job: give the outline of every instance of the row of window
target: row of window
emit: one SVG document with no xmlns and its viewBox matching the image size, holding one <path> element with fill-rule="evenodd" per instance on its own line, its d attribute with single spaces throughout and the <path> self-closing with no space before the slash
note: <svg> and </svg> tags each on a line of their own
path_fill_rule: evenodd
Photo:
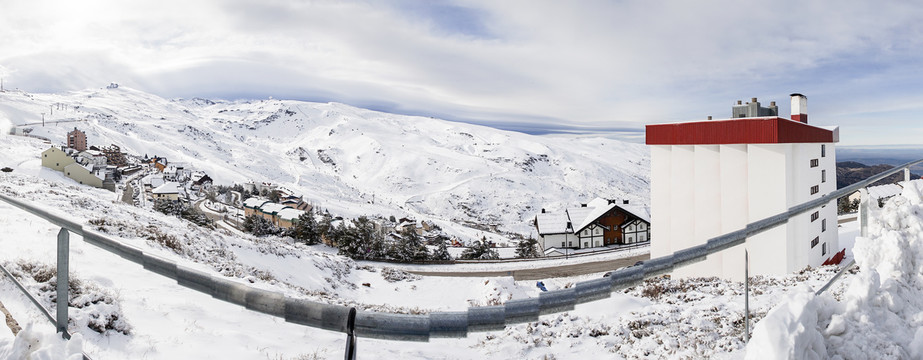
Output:
<svg viewBox="0 0 923 360">
<path fill-rule="evenodd" d="M 815 237 L 811 242 L 811 247 L 812 249 L 818 245 L 819 241 L 819 237 Z M 826 255 L 827 251 L 827 244 L 826 242 L 822 244 L 822 255 Z"/>
</svg>

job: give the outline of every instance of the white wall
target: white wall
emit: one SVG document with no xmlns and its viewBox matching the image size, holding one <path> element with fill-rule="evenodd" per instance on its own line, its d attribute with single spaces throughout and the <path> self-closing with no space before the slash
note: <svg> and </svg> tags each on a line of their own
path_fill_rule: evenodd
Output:
<svg viewBox="0 0 923 360">
<path fill-rule="evenodd" d="M 655 258 L 672 253 L 670 244 L 671 240 L 670 218 L 672 189 L 671 188 L 671 179 L 672 145 L 652 145 L 651 151 L 651 257 Z"/>
<path fill-rule="evenodd" d="M 749 220 L 748 194 L 748 157 L 746 144 L 731 144 L 729 145 L 720 145 L 720 181 L 721 193 L 720 197 L 721 205 L 720 217 L 722 234 L 744 229 Z M 744 258 L 744 252 L 745 246 L 738 246 L 721 252 L 722 270 L 725 277 L 736 281 L 743 280 Z"/>
<path fill-rule="evenodd" d="M 820 144 L 805 144 L 658 145 L 652 147 L 652 238 L 651 257 L 657 257 L 700 244 L 713 237 L 744 228 L 748 224 L 786 211 L 791 207 L 835 190 L 835 150 L 832 143 L 826 144 L 825 156 L 821 157 Z M 784 274 L 801 269 L 806 265 L 817 266 L 840 250 L 837 241 L 835 200 L 818 210 L 821 217 L 812 222 L 810 212 L 791 219 L 786 223 L 751 237 L 744 244 L 711 256 L 705 261 L 676 270 L 673 276 L 720 276 L 735 280 L 743 280 L 744 249 L 749 249 L 751 274 Z M 812 249 L 809 244 L 816 235 L 820 237 L 820 244 Z M 810 194 L 812 185 L 820 185 L 818 194 Z M 821 172 L 826 168 L 828 181 L 821 182 Z M 811 168 L 810 159 L 819 159 L 819 166 Z M 828 244 L 828 253 L 821 255 L 824 241 Z M 827 218 L 827 230 L 822 232 L 821 223 Z"/>
<path fill-rule="evenodd" d="M 788 186 L 790 175 L 787 163 L 791 158 L 791 144 L 749 144 L 748 149 L 748 185 L 749 191 L 748 214 L 748 222 L 754 222 L 775 215 L 788 209 Z M 748 238 L 746 246 L 750 254 L 750 264 L 751 274 L 783 274 L 787 272 L 788 232 L 787 225 L 782 225 Z"/>
</svg>

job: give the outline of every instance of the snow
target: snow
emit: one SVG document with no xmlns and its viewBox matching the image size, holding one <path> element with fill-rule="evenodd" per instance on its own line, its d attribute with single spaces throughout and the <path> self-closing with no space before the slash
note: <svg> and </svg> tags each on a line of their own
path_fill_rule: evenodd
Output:
<svg viewBox="0 0 923 360">
<path fill-rule="evenodd" d="M 394 115 L 355 108 L 341 104 L 277 100 L 235 101 L 168 100 L 124 87 L 113 89 L 93 89 L 60 94 L 0 93 L 0 119 L 32 130 L 32 134 L 48 138 L 54 143 L 64 142 L 66 132 L 76 126 L 87 134 L 89 145 L 119 145 L 123 151 L 139 155 L 160 156 L 208 173 L 216 184 L 272 183 L 291 190 L 322 210 L 350 219 L 360 216 L 405 217 L 434 222 L 449 234 L 467 243 L 485 236 L 499 244 L 510 241 L 507 235 L 482 230 L 492 226 L 528 237 L 534 230 L 531 221 L 542 206 L 560 212 L 566 204 L 582 203 L 595 197 L 630 199 L 632 203 L 648 204 L 649 151 L 645 146 L 596 137 L 542 137 L 423 117 Z M 41 123 L 41 113 L 53 104 L 64 104 L 66 110 L 56 111 L 45 126 L 24 124 Z M 69 119 L 80 120 L 75 123 L 52 123 Z"/>
<path fill-rule="evenodd" d="M 69 116 L 82 118 L 91 144 L 115 143 L 132 152 L 172 158 L 213 174 L 217 183 L 254 181 L 278 183 L 305 194 L 311 202 L 342 215 L 385 214 L 433 220 L 459 237 L 502 237 L 463 225 L 467 222 L 498 224 L 508 230 L 530 232 L 528 222 L 542 205 L 555 211 L 596 196 L 631 199 L 632 204 L 647 202 L 647 154 L 644 148 L 600 139 L 539 138 L 429 119 L 378 113 L 335 104 L 276 101 L 202 103 L 191 100 L 169 101 L 121 87 L 64 94 L 0 93 L 0 122 L 29 123 L 52 102 L 67 103 Z M 604 299 L 576 306 L 572 311 L 540 316 L 538 321 L 508 326 L 499 331 L 472 333 L 462 339 L 435 339 L 419 343 L 359 338 L 359 357 L 375 359 L 462 358 L 753 358 L 920 358 L 923 354 L 923 201 L 920 186 L 912 185 L 870 214 L 869 237 L 857 237 L 856 221 L 840 227 L 840 238 L 858 264 L 822 295 L 813 295 L 838 269 L 832 266 L 804 270 L 784 276 L 756 276 L 751 281 L 750 311 L 755 326 L 750 344 L 743 341 L 743 284 L 715 279 L 651 279 Z M 469 271 L 527 268 L 629 255 L 611 253 L 554 261 L 425 266 L 355 262 L 322 245 L 308 247 L 282 238 L 256 238 L 239 232 L 206 230 L 176 218 L 117 202 L 113 193 L 76 184 L 57 172 L 40 167 L 39 153 L 50 145 L 39 139 L 13 136 L 0 133 L 0 166 L 10 166 L 14 173 L 0 173 L 0 192 L 37 204 L 148 252 L 215 276 L 293 297 L 357 307 L 363 310 L 409 313 L 452 311 L 540 295 L 534 281 L 517 281 L 507 276 L 481 278 L 416 276 L 401 270 L 418 269 Z M 86 314 L 71 308 L 73 341 L 60 341 L 48 321 L 5 277 L 0 279 L 0 299 L 24 328 L 20 336 L 0 335 L 0 358 L 24 357 L 23 351 L 33 351 L 33 358 L 69 358 L 84 350 L 92 359 L 259 358 L 339 358 L 343 353 L 346 335 L 292 324 L 196 292 L 71 236 L 71 278 L 112 292 L 119 318 L 131 326 L 130 334 L 88 328 Z M 47 264 L 54 259 L 57 226 L 0 202 L 0 262 Z M 602 273 L 541 280 L 549 290 L 571 288 L 578 282 L 600 277 Z M 71 124 L 32 128 L 36 134 L 60 141 Z M 165 245 L 172 236 L 179 249 Z M 49 307 L 51 298 L 39 299 Z"/>
<path fill-rule="evenodd" d="M 53 331 L 36 329 L 30 324 L 23 328 L 13 340 L 0 338 L 0 358 L 5 359 L 57 360 L 61 359 L 72 360 L 83 360 L 82 352 L 83 336 L 76 333 L 69 341 L 65 340 L 58 334 Z"/>
</svg>

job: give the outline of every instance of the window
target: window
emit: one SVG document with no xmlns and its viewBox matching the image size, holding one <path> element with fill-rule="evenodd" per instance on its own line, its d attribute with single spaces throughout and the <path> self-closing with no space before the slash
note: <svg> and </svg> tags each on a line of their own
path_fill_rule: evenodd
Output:
<svg viewBox="0 0 923 360">
<path fill-rule="evenodd" d="M 819 237 L 815 237 L 811 242 L 811 248 L 812 248 L 816 247 L 819 242 Z"/>
<path fill-rule="evenodd" d="M 565 247 L 565 242 L 562 241 L 561 247 Z"/>
<path fill-rule="evenodd" d="M 816 211 L 811 214 L 811 220 L 812 222 L 817 220 L 819 217 L 819 213 L 820 212 Z"/>
<path fill-rule="evenodd" d="M 817 159 L 811 159 L 810 162 L 810 167 L 815 167 L 819 166 L 819 160 Z"/>
<path fill-rule="evenodd" d="M 821 181 L 822 183 L 826 182 L 826 170 L 822 170 L 821 173 Z"/>
<path fill-rule="evenodd" d="M 823 219 L 821 223 L 822 228 L 822 232 L 825 232 L 826 230 L 826 219 Z"/>
<path fill-rule="evenodd" d="M 821 144 L 821 157 L 825 157 L 825 144 Z"/>
<path fill-rule="evenodd" d="M 569 241 L 568 244 L 568 246 L 573 246 L 571 241 Z"/>
<path fill-rule="evenodd" d="M 827 242 L 823 243 L 822 248 L 822 255 L 826 255 L 827 251 L 827 243 L 825 243 Z"/>
<path fill-rule="evenodd" d="M 588 245 L 588 242 L 584 242 L 584 248 L 590 247 Z"/>
<path fill-rule="evenodd" d="M 815 185 L 811 187 L 810 192 L 811 190 L 811 195 L 817 194 L 819 191 L 819 186 L 817 185 Z"/>
</svg>

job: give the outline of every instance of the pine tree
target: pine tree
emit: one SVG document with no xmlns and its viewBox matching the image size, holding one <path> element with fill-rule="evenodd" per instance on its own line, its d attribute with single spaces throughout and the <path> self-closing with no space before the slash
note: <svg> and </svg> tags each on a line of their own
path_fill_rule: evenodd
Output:
<svg viewBox="0 0 923 360">
<path fill-rule="evenodd" d="M 499 259 L 499 253 L 495 250 L 491 248 L 489 243 L 486 239 L 486 237 L 482 237 L 481 241 L 477 241 L 468 248 L 461 254 L 460 258 L 465 259 L 471 259 L 486 260 Z"/>
<path fill-rule="evenodd" d="M 377 230 L 374 222 L 364 216 L 361 216 L 354 221 L 355 231 L 360 242 L 358 258 L 363 259 L 379 259 L 385 257 L 384 238 L 381 232 Z"/>
<path fill-rule="evenodd" d="M 321 239 L 326 239 L 326 243 L 332 245 L 336 245 L 336 240 L 332 239 L 334 234 L 335 229 L 332 223 L 333 219 L 328 210 L 322 215 L 321 221 L 317 225 L 318 234 L 323 238 Z"/>
<path fill-rule="evenodd" d="M 332 240 L 335 241 L 336 246 L 339 250 L 339 254 L 345 256 L 352 258 L 356 258 L 359 256 L 360 252 L 361 241 L 355 228 L 350 226 L 346 226 L 345 221 L 337 225 L 332 233 Z"/>
<path fill-rule="evenodd" d="M 537 240 L 531 238 L 521 240 L 517 246 L 516 252 L 516 256 L 520 258 L 533 258 L 538 257 Z"/>
<path fill-rule="evenodd" d="M 442 235 L 438 235 L 436 239 L 436 248 L 431 255 L 431 259 L 436 260 L 452 260 L 451 256 L 447 250 L 447 244 L 448 238 Z"/>
<path fill-rule="evenodd" d="M 297 221 L 292 228 L 290 232 L 292 237 L 297 241 L 303 242 L 308 245 L 313 245 L 320 242 L 320 237 L 319 228 L 312 209 L 309 208 L 306 212 L 300 215 Z"/>
<path fill-rule="evenodd" d="M 392 255 L 396 260 L 405 262 L 420 261 L 426 260 L 429 254 L 425 245 L 413 227 L 405 227 L 400 234 L 400 238 L 394 245 L 392 251 Z"/>
</svg>

